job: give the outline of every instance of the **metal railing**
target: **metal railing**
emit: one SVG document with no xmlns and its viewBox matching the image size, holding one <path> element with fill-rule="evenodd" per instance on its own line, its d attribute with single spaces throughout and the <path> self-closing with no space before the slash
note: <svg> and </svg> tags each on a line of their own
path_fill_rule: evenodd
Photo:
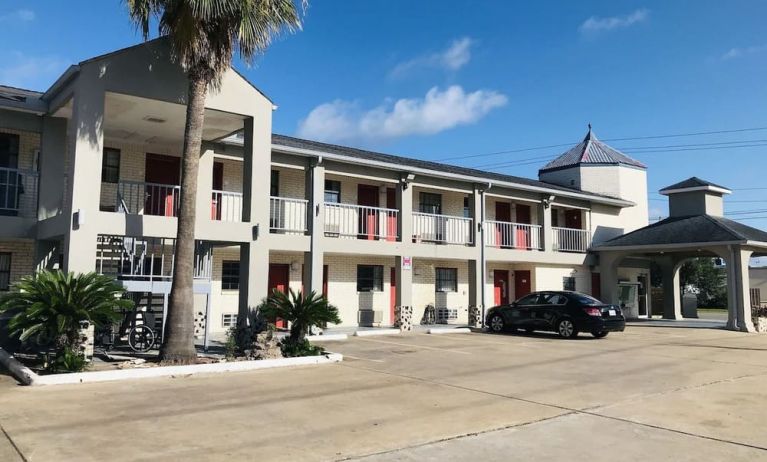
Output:
<svg viewBox="0 0 767 462">
<path fill-rule="evenodd" d="M 473 243 L 473 231 L 472 226 L 473 220 L 469 218 L 434 214 L 418 212 L 413 212 L 413 239 L 416 243 L 420 241 L 453 244 L 469 245 Z"/>
<path fill-rule="evenodd" d="M 530 250 L 538 250 L 542 249 L 541 242 L 541 237 L 542 227 L 539 225 L 525 224 L 496 221 L 486 221 L 486 226 L 484 227 L 485 243 L 488 246 L 504 248 L 510 248 Z"/>
<path fill-rule="evenodd" d="M 212 190 L 211 220 L 234 222 L 242 222 L 242 213 L 243 193 L 231 192 L 219 190 Z"/>
<path fill-rule="evenodd" d="M 561 252 L 573 252 L 586 253 L 591 244 L 591 237 L 588 230 L 575 229 L 571 228 L 553 227 L 553 250 Z"/>
<path fill-rule="evenodd" d="M 396 241 L 398 237 L 398 210 L 385 208 L 324 202 L 325 220 L 324 231 L 327 236 L 351 237 L 362 239 Z"/>
<path fill-rule="evenodd" d="M 270 231 L 277 233 L 283 233 L 287 234 L 294 233 L 304 234 L 307 230 L 307 214 L 308 200 L 277 197 L 272 196 L 270 199 Z"/>
<path fill-rule="evenodd" d="M 173 274 L 175 251 L 175 239 L 171 238 L 141 237 L 135 237 L 112 235 L 98 235 L 97 240 L 96 269 L 97 273 L 108 275 L 121 280 L 156 281 L 170 282 Z M 194 279 L 210 280 L 212 272 L 212 247 L 196 241 L 194 275 Z"/>
<path fill-rule="evenodd" d="M 37 210 L 38 180 L 39 176 L 38 172 L 10 168 L 0 167 L 0 215 L 9 216 L 37 217 Z"/>
<path fill-rule="evenodd" d="M 178 215 L 178 209 L 180 201 L 180 186 L 127 180 L 120 180 L 118 184 L 116 210 L 120 210 L 123 205 L 127 207 L 127 213 L 136 214 L 175 217 Z"/>
</svg>

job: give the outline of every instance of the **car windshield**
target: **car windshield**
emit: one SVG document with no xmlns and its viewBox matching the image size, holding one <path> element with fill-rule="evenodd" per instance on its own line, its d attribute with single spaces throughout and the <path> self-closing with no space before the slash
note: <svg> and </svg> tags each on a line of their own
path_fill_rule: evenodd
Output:
<svg viewBox="0 0 767 462">
<path fill-rule="evenodd" d="M 601 305 L 604 303 L 599 300 L 591 296 L 584 294 L 574 293 L 570 295 L 578 301 L 583 304 L 595 305 Z"/>
</svg>

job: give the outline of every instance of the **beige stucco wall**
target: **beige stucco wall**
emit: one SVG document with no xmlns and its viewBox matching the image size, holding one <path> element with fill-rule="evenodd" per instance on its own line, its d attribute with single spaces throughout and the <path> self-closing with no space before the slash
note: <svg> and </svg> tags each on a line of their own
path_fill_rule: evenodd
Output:
<svg viewBox="0 0 767 462">
<path fill-rule="evenodd" d="M 762 267 L 758 268 L 749 268 L 750 287 L 753 289 L 760 289 L 761 300 L 760 298 L 759 303 L 767 303 L 767 267 Z"/>
</svg>

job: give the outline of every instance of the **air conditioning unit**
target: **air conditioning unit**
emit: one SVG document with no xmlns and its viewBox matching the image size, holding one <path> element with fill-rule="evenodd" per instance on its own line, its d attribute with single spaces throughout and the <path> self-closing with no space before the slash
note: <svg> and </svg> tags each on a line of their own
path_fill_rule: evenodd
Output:
<svg viewBox="0 0 767 462">
<path fill-rule="evenodd" d="M 373 327 L 378 326 L 382 323 L 383 319 L 383 312 L 379 310 L 358 310 L 358 322 L 359 326 L 364 327 Z"/>
<path fill-rule="evenodd" d="M 440 324 L 447 324 L 458 319 L 458 309 L 450 308 L 437 308 L 436 313 L 436 322 Z"/>
</svg>

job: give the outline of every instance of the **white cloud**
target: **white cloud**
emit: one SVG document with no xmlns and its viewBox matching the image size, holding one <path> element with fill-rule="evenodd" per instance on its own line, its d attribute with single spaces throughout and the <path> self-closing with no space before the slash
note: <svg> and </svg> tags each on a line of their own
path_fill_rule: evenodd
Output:
<svg viewBox="0 0 767 462">
<path fill-rule="evenodd" d="M 579 28 L 581 33 L 595 33 L 628 27 L 646 21 L 649 17 L 650 12 L 646 9 L 638 9 L 626 15 L 621 16 L 603 17 L 592 16 L 582 23 Z"/>
<path fill-rule="evenodd" d="M 13 52 L 6 54 L 0 55 L 0 59 L 5 63 L 4 67 L 0 69 L 0 84 L 38 90 L 45 90 L 67 67 L 69 62 L 60 58 L 51 56 L 45 56 L 41 57 L 29 56 L 19 52 Z"/>
<path fill-rule="evenodd" d="M 767 52 L 767 44 L 755 46 L 745 47 L 738 47 L 732 48 L 722 55 L 721 58 L 723 60 L 728 60 L 738 58 L 745 56 L 763 52 Z"/>
<path fill-rule="evenodd" d="M 455 71 L 468 64 L 471 58 L 471 49 L 475 42 L 474 40 L 468 37 L 464 37 L 455 40 L 445 49 L 439 52 L 422 56 L 397 64 L 389 74 L 393 77 L 401 77 L 412 71 L 423 68 L 439 68 L 451 71 Z"/>
<path fill-rule="evenodd" d="M 15 11 L 0 14 L 0 22 L 8 22 L 15 21 L 28 22 L 36 20 L 36 15 L 34 11 L 27 9 L 20 9 Z"/>
<path fill-rule="evenodd" d="M 466 93 L 461 86 L 453 85 L 442 91 L 437 87 L 431 88 L 423 98 L 403 98 L 393 102 L 389 101 L 371 109 L 361 109 L 357 103 L 343 100 L 337 100 L 317 106 L 299 123 L 298 136 L 321 141 L 380 140 L 388 140 L 411 135 L 431 135 L 463 125 L 475 123 L 494 109 L 504 106 L 507 102 L 507 96 L 492 90 L 482 90 Z"/>
</svg>

